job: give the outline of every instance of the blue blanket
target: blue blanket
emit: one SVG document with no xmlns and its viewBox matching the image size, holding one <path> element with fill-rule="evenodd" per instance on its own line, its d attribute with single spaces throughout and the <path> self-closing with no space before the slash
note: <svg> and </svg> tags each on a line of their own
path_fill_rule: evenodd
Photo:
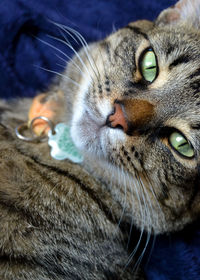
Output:
<svg viewBox="0 0 200 280">
<path fill-rule="evenodd" d="M 154 19 L 162 9 L 174 3 L 174 0 L 162 0 L 162 2 L 154 0 L 149 1 L 141 0 L 113 0 L 109 1 L 105 0 L 75 0 L 71 1 L 65 0 L 1 0 L 0 3 L 0 89 L 0 96 L 6 97 L 21 96 L 33 96 L 37 90 L 43 90 L 48 84 L 53 75 L 49 72 L 39 69 L 41 67 L 55 71 L 61 71 L 63 66 L 57 64 L 63 64 L 63 60 L 57 58 L 62 54 L 54 49 L 58 48 L 63 51 L 68 55 L 71 51 L 55 39 L 50 38 L 49 36 L 57 37 L 61 39 L 62 35 L 59 31 L 49 20 L 72 27 L 81 33 L 88 42 L 100 39 L 109 34 L 113 29 L 125 25 L 129 22 L 140 18 Z M 42 40 L 55 46 L 52 48 L 39 41 Z M 76 50 L 79 47 L 75 45 Z"/>
<path fill-rule="evenodd" d="M 75 29 L 83 35 L 87 42 L 90 42 L 104 37 L 110 33 L 114 28 L 118 28 L 125 25 L 131 21 L 144 18 L 152 20 L 156 18 L 160 11 L 165 8 L 174 4 L 175 0 L 104 0 L 0 0 L 0 97 L 8 98 L 18 96 L 32 96 L 38 91 L 44 90 L 48 85 L 53 77 L 53 73 L 42 70 L 44 68 L 54 72 L 58 72 L 62 70 L 71 53 L 69 49 L 59 41 L 63 35 L 51 21 L 66 25 Z M 157 238 L 150 260 L 146 269 L 147 279 L 152 280 L 195 280 L 200 279 L 200 232 L 198 224 L 190 226 L 182 232 L 168 236 L 161 236 Z M 81 47 L 72 42 L 75 49 Z"/>
</svg>

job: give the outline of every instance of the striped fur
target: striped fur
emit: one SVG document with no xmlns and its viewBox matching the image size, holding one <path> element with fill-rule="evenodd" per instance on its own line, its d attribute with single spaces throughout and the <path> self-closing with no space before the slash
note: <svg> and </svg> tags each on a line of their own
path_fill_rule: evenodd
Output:
<svg viewBox="0 0 200 280">
<path fill-rule="evenodd" d="M 120 205 L 114 202 L 109 192 L 96 180 L 90 176 L 86 170 L 79 166 L 70 162 L 58 162 L 50 158 L 47 143 L 36 144 L 24 143 L 16 139 L 14 132 L 14 127 L 23 121 L 23 115 L 13 116 L 8 109 L 3 112 L 3 104 L 1 110 L 2 115 L 0 127 L 0 217 L 1 224 L 0 239 L 0 280 L 17 280 L 28 279 L 32 280 L 81 279 L 139 279 L 133 278 L 132 267 L 124 271 L 128 258 L 128 254 L 126 250 L 127 236 L 121 233 L 128 227 L 126 220 L 118 226 L 122 210 Z M 10 118 L 6 117 L 6 121 L 2 120 L 8 113 Z"/>
</svg>

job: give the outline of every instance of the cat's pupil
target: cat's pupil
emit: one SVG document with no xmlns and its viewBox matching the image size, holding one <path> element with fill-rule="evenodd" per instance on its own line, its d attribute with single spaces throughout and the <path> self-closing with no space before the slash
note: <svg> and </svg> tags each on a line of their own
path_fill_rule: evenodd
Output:
<svg viewBox="0 0 200 280">
<path fill-rule="evenodd" d="M 156 58 L 154 51 L 151 49 L 147 49 L 142 55 L 142 59 L 141 57 L 140 63 L 141 73 L 144 79 L 149 82 L 153 82 L 155 79 L 157 75 L 158 69 Z"/>
<path fill-rule="evenodd" d="M 188 158 L 192 158 L 194 155 L 194 150 L 190 143 L 187 140 L 183 135 L 178 132 L 174 132 L 170 135 L 169 140 L 169 141 L 172 147 L 179 153 L 184 156 Z"/>
</svg>

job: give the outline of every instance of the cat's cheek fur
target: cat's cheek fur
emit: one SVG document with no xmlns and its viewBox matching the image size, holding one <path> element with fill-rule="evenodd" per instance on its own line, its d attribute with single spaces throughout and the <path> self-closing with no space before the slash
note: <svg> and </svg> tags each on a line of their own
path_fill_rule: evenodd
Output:
<svg viewBox="0 0 200 280">
<path fill-rule="evenodd" d="M 86 154 L 87 156 L 94 155 L 98 158 L 103 158 L 101 157 L 107 158 L 107 155 L 110 154 L 113 148 L 117 149 L 119 147 L 125 142 L 125 135 L 122 130 L 114 129 L 110 128 L 105 125 L 100 124 L 90 117 L 90 116 L 86 111 L 82 111 L 81 115 L 79 110 L 79 113 L 72 119 L 71 134 L 72 138 L 77 148 L 81 150 L 83 154 Z"/>
<path fill-rule="evenodd" d="M 86 95 L 89 88 L 91 82 L 91 78 L 89 77 L 85 78 L 87 79 L 83 79 L 83 80 L 80 84 L 80 88 L 78 93 L 77 96 L 76 101 L 74 101 L 73 107 L 73 111 L 71 123 L 71 135 L 74 142 L 79 149 L 80 149 L 82 145 L 81 144 L 82 142 L 79 136 L 79 129 L 80 129 L 78 125 L 81 121 L 83 118 L 85 111 L 84 105 L 84 101 L 85 95 Z"/>
</svg>

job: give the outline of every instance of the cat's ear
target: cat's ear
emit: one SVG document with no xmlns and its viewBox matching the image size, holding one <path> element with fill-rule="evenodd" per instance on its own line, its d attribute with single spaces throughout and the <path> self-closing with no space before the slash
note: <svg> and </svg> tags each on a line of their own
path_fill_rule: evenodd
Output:
<svg viewBox="0 0 200 280">
<path fill-rule="evenodd" d="M 173 6 L 163 11 L 158 17 L 156 21 L 156 25 L 162 26 L 165 25 L 174 25 L 181 22 L 184 22 L 196 28 L 200 28 L 200 0 L 180 0 Z"/>
</svg>

